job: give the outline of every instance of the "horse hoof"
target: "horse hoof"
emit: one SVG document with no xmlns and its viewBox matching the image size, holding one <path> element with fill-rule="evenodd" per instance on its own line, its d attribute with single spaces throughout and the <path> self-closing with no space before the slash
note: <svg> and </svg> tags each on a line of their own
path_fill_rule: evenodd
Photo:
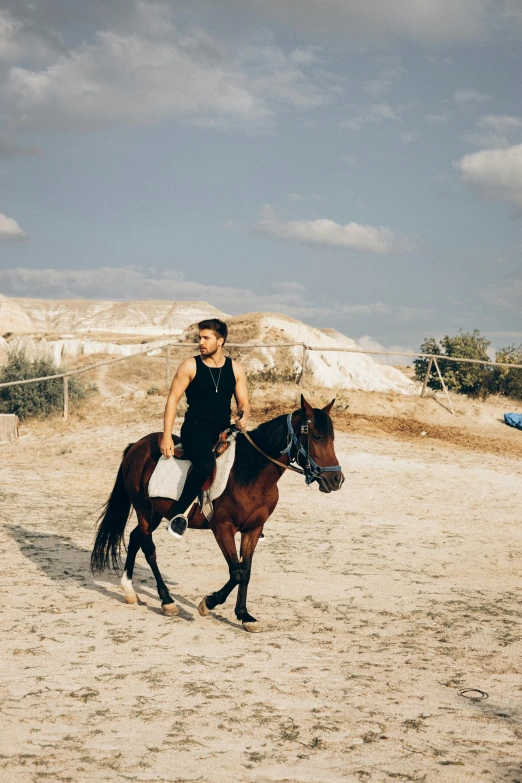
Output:
<svg viewBox="0 0 522 783">
<path fill-rule="evenodd" d="M 135 605 L 139 603 L 139 599 L 137 594 L 133 593 L 135 594 L 126 594 L 125 597 L 125 603 L 129 605 Z"/>
<path fill-rule="evenodd" d="M 179 611 L 175 603 L 171 603 L 169 604 L 163 604 L 162 607 L 163 614 L 166 616 L 174 616 L 179 614 Z"/>
<path fill-rule="evenodd" d="M 206 601 L 206 597 L 204 597 L 200 603 L 198 607 L 198 611 L 201 616 L 204 617 L 209 615 L 210 611 L 207 606 Z"/>
<path fill-rule="evenodd" d="M 256 621 L 252 622 L 246 622 L 246 621 L 242 623 L 244 630 L 250 633 L 259 633 L 265 630 L 262 623 Z"/>
</svg>

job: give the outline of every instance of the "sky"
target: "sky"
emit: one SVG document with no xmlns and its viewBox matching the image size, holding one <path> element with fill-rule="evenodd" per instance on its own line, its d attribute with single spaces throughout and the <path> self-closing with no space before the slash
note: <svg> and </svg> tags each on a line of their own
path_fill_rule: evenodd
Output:
<svg viewBox="0 0 522 783">
<path fill-rule="evenodd" d="M 423 339 L 479 328 L 492 342 L 492 348 L 522 343 L 522 89 L 522 0 L 241 0 L 152 2 L 148 0 L 0 0 L 0 294 L 22 297 L 205 300 L 229 314 L 256 311 L 283 312 L 315 326 L 336 328 L 367 347 L 417 350 Z"/>
</svg>

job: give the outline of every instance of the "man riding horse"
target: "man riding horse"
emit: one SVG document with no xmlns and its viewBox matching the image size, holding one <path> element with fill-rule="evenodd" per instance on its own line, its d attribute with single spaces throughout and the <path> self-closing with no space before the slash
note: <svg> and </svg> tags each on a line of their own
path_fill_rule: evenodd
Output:
<svg viewBox="0 0 522 783">
<path fill-rule="evenodd" d="M 210 475 L 212 475 L 215 465 L 213 449 L 221 432 L 230 426 L 232 396 L 234 396 L 239 410 L 243 411 L 242 417 L 236 416 L 236 425 L 245 431 L 250 411 L 245 372 L 241 365 L 223 354 L 223 348 L 228 335 L 227 325 L 219 319 L 207 319 L 198 323 L 200 356 L 192 357 L 181 363 L 174 377 L 165 407 L 163 435 L 159 446 L 163 457 L 170 457 L 175 453 L 172 433 L 177 407 L 184 393 L 189 404 L 181 430 L 181 439 L 186 457 L 192 461 L 192 467 L 180 497 L 174 507 L 174 515 L 166 527 L 173 537 L 181 537 L 187 528 L 187 512 Z"/>
</svg>

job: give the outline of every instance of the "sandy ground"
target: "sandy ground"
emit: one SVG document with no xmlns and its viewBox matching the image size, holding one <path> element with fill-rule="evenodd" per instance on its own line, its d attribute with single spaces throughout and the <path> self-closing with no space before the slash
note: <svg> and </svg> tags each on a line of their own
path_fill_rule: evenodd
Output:
<svg viewBox="0 0 522 783">
<path fill-rule="evenodd" d="M 181 612 L 177 619 L 162 616 L 152 576 L 140 554 L 135 581 L 143 605 L 126 606 L 114 575 L 93 579 L 88 569 L 96 512 L 112 487 L 123 446 L 157 427 L 161 398 L 148 397 L 132 418 L 114 406 L 110 424 L 91 423 L 87 412 L 71 423 L 26 427 L 19 443 L 0 446 L 0 542 L 2 558 L 0 781 L 237 781 L 268 782 L 407 781 L 431 782 L 522 781 L 521 578 L 522 545 L 520 460 L 508 447 L 506 455 L 454 445 L 429 436 L 388 435 L 371 420 L 367 434 L 349 430 L 338 435 L 336 448 L 348 481 L 340 492 L 326 497 L 289 473 L 281 481 L 281 498 L 254 559 L 248 608 L 269 627 L 263 635 L 247 635 L 233 617 L 234 598 L 206 620 L 197 613 L 198 600 L 227 581 L 226 566 L 210 532 L 191 531 L 177 544 L 162 529 L 155 535 L 160 566 Z M 458 694 L 462 688 L 481 688 L 490 696 L 475 702 Z"/>
</svg>

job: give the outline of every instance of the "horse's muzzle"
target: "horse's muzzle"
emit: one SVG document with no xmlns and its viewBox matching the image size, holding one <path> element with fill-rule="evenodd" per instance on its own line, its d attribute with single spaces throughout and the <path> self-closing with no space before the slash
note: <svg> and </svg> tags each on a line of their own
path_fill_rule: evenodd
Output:
<svg viewBox="0 0 522 783">
<path fill-rule="evenodd" d="M 320 491 L 324 493 L 328 493 L 339 490 L 344 482 L 345 478 L 341 470 L 336 472 L 319 474 L 316 480 L 318 482 Z"/>
</svg>

